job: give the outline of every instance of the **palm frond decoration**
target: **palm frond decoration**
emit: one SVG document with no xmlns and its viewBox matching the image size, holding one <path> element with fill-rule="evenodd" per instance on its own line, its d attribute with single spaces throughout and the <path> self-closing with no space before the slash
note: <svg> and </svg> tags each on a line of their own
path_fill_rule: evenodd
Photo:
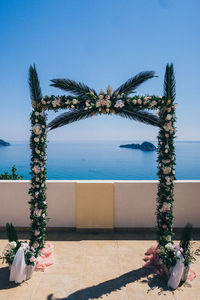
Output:
<svg viewBox="0 0 200 300">
<path fill-rule="evenodd" d="M 136 110 L 130 110 L 124 109 L 116 113 L 122 117 L 128 118 L 132 120 L 139 121 L 143 123 L 158 127 L 162 125 L 160 118 L 153 114 L 146 111 Z"/>
<path fill-rule="evenodd" d="M 34 107 L 38 104 L 39 104 L 42 98 L 42 94 L 40 86 L 40 84 L 38 76 L 35 65 L 31 65 L 29 69 L 29 85 L 31 98 L 33 107 Z"/>
<path fill-rule="evenodd" d="M 55 129 L 74 122 L 88 118 L 93 116 L 95 112 L 95 109 L 85 110 L 79 110 L 75 109 L 75 110 L 63 113 L 51 121 L 47 126 L 50 130 Z"/>
<path fill-rule="evenodd" d="M 6 230 L 8 241 L 11 242 L 13 241 L 18 242 L 18 238 L 17 233 L 13 225 L 11 224 L 13 223 L 7 223 L 6 226 Z"/>
<path fill-rule="evenodd" d="M 163 91 L 164 95 L 168 101 L 168 99 L 169 99 L 173 101 L 175 100 L 176 92 L 176 84 L 174 71 L 173 64 L 169 65 L 170 64 L 167 64 L 165 73 L 164 82 L 164 86 Z"/>
<path fill-rule="evenodd" d="M 91 109 L 89 110 L 75 110 L 63 113 L 54 119 L 48 124 L 48 129 L 49 127 L 51 131 L 52 130 L 74 122 L 88 118 L 93 116 L 96 110 L 97 109 Z M 161 122 L 159 118 L 153 114 L 150 113 L 146 111 L 134 110 L 130 111 L 126 109 L 125 109 L 117 111 L 119 112 L 116 113 L 122 117 L 129 118 L 129 119 L 139 121 L 143 123 L 155 126 L 160 126 Z"/>
<path fill-rule="evenodd" d="M 129 94 L 135 92 L 136 88 L 141 84 L 151 78 L 156 77 L 154 71 L 144 71 L 146 72 L 141 72 L 136 75 L 133 77 L 129 79 L 117 89 L 114 91 L 112 95 L 116 95 L 124 93 L 125 94 Z"/>
<path fill-rule="evenodd" d="M 95 90 L 89 87 L 83 83 L 74 81 L 75 80 L 65 79 L 53 79 L 49 81 L 54 82 L 50 85 L 53 86 L 62 90 L 69 91 L 67 92 L 71 92 L 75 95 L 80 96 L 84 96 L 88 93 L 95 93 L 93 94 L 97 96 L 97 94 Z"/>
</svg>

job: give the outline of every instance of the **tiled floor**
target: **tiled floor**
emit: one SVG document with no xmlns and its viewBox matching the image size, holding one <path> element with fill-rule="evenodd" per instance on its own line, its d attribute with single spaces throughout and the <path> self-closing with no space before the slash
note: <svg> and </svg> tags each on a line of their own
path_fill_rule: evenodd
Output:
<svg viewBox="0 0 200 300">
<path fill-rule="evenodd" d="M 175 299 L 200 300 L 200 257 L 198 256 L 193 268 L 197 273 L 197 278 L 181 287 L 174 292 L 167 290 L 166 281 L 158 276 L 151 274 L 147 269 L 142 268 L 143 260 L 142 262 L 143 255 L 149 246 L 156 242 L 148 240 L 136 240 L 134 235 L 130 233 L 85 234 L 75 233 L 54 233 L 49 235 L 49 238 L 53 243 L 55 247 L 54 255 L 55 259 L 55 264 L 47 268 L 44 273 L 40 272 L 34 272 L 33 276 L 30 280 L 19 285 L 8 282 L 9 272 L 6 265 L 0 265 L 0 300 L 81 300 L 98 299 L 121 300 L 166 299 Z M 0 252 L 7 243 L 7 239 L 0 239 Z M 200 248 L 200 242 L 195 240 L 194 249 Z"/>
</svg>

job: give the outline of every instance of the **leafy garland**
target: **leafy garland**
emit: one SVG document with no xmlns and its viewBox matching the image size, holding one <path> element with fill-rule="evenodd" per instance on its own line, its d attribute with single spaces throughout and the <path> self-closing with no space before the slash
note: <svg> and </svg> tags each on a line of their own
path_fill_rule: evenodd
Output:
<svg viewBox="0 0 200 300">
<path fill-rule="evenodd" d="M 175 79 L 173 69 L 173 65 L 167 65 L 166 69 L 164 87 L 164 93 L 165 99 L 161 100 L 161 105 L 159 115 L 163 122 L 159 132 L 158 139 L 158 173 L 159 181 L 157 197 L 157 218 L 158 238 L 158 242 L 160 251 L 159 255 L 163 263 L 169 271 L 171 266 L 175 265 L 177 258 L 174 254 L 173 243 L 173 214 L 174 192 L 175 168 L 176 163 L 175 160 L 175 151 L 174 142 L 176 130 L 175 125 L 176 117 L 175 113 L 176 105 L 174 102 L 175 98 Z"/>
<path fill-rule="evenodd" d="M 29 78 L 33 110 L 31 116 L 32 131 L 31 134 L 30 146 L 32 151 L 31 166 L 31 173 L 32 179 L 30 191 L 31 197 L 30 206 L 31 228 L 31 238 L 30 245 L 34 247 L 37 256 L 40 250 L 44 245 L 45 240 L 47 217 L 46 188 L 46 119 L 45 110 L 51 110 L 66 109 L 70 110 L 62 114 L 49 123 L 50 130 L 67 124 L 99 114 L 115 114 L 159 127 L 160 129 L 158 137 L 158 173 L 159 179 L 157 203 L 157 216 L 159 255 L 163 263 L 168 269 L 176 263 L 177 258 L 173 250 L 173 218 L 174 186 L 173 182 L 175 178 L 175 151 L 174 147 L 175 129 L 174 124 L 176 119 L 175 114 L 175 81 L 172 65 L 167 65 L 166 69 L 164 89 L 164 97 L 150 96 L 136 96 L 130 97 L 129 94 L 135 91 L 136 87 L 147 79 L 154 77 L 154 72 L 143 72 L 130 79 L 113 92 L 109 85 L 106 92 L 101 90 L 99 95 L 92 89 L 83 84 L 66 79 L 54 79 L 52 85 L 66 91 L 71 91 L 75 96 L 54 96 L 56 95 L 42 97 L 38 78 L 35 66 L 30 66 L 30 76 Z M 147 111 L 152 110 L 158 110 L 158 117 Z"/>
<path fill-rule="evenodd" d="M 36 258 L 38 256 L 39 252 L 44 246 L 46 235 L 47 213 L 46 190 L 46 181 L 47 177 L 46 164 L 46 115 L 39 106 L 39 104 L 41 101 L 41 91 L 38 78 L 35 67 L 31 66 L 29 71 L 30 75 L 30 89 L 32 97 L 32 104 L 34 108 L 31 114 L 31 123 L 32 127 L 30 140 L 31 156 L 31 172 L 30 172 L 32 180 L 31 181 L 31 188 L 29 189 L 29 193 L 31 196 L 31 200 L 29 201 L 30 207 L 31 231 L 30 245 L 35 249 Z"/>
</svg>

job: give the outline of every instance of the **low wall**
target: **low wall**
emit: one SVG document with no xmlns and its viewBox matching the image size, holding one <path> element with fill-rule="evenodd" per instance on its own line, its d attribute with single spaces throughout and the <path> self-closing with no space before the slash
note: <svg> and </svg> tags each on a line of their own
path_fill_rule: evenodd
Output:
<svg viewBox="0 0 200 300">
<path fill-rule="evenodd" d="M 65 227 L 88 228 L 130 228 L 155 227 L 156 223 L 155 210 L 156 212 L 156 205 L 157 181 L 52 181 L 50 179 L 47 183 L 48 216 L 50 220 L 47 227 Z M 0 226 L 4 227 L 7 222 L 12 222 L 15 226 L 26 227 L 30 225 L 29 212 L 29 206 L 28 202 L 30 198 L 28 191 L 31 182 L 25 180 L 19 181 L 6 181 L 0 181 Z M 192 223 L 194 227 L 200 227 L 200 180 L 194 181 L 184 181 L 175 181 L 174 225 L 176 227 L 182 227 L 188 222 Z"/>
</svg>

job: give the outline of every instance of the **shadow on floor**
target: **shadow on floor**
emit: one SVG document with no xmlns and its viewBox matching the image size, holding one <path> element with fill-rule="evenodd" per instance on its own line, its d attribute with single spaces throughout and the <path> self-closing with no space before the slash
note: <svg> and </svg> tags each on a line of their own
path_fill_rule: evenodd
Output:
<svg viewBox="0 0 200 300">
<path fill-rule="evenodd" d="M 5 290 L 14 288 L 18 286 L 20 285 L 13 282 L 10 282 L 9 280 L 10 270 L 9 272 L 9 267 L 2 267 L 4 268 L 0 268 L 0 290 Z"/>
<path fill-rule="evenodd" d="M 98 299 L 104 295 L 109 294 L 114 291 L 120 290 L 121 288 L 126 286 L 127 284 L 132 283 L 138 281 L 141 283 L 148 284 L 149 288 L 148 292 L 156 287 L 158 290 L 158 295 L 165 294 L 165 291 L 169 291 L 166 284 L 166 280 L 162 277 L 157 275 L 152 275 L 151 271 L 145 268 L 139 268 L 139 269 L 131 271 L 120 276 L 116 278 L 106 281 L 94 286 L 88 287 L 84 289 L 77 291 L 64 298 L 57 298 L 51 293 L 47 298 L 47 300 L 81 300 Z"/>
<path fill-rule="evenodd" d="M 152 229 L 148 228 L 148 229 L 144 228 L 143 230 L 136 229 L 130 230 L 125 230 L 121 231 L 115 230 L 111 232 L 99 232 L 81 231 L 81 232 L 74 230 L 68 231 L 64 230 L 51 231 L 47 231 L 47 240 L 52 241 L 71 241 L 94 240 L 155 240 L 157 239 L 156 230 L 155 228 Z M 29 239 L 30 236 L 28 231 L 17 230 L 19 239 Z M 193 240 L 200 240 L 200 230 L 193 229 Z M 182 232 L 182 228 L 181 230 L 175 229 L 175 235 L 174 239 L 179 240 Z M 0 239 L 7 239 L 6 233 L 4 231 L 0 231 Z"/>
</svg>

